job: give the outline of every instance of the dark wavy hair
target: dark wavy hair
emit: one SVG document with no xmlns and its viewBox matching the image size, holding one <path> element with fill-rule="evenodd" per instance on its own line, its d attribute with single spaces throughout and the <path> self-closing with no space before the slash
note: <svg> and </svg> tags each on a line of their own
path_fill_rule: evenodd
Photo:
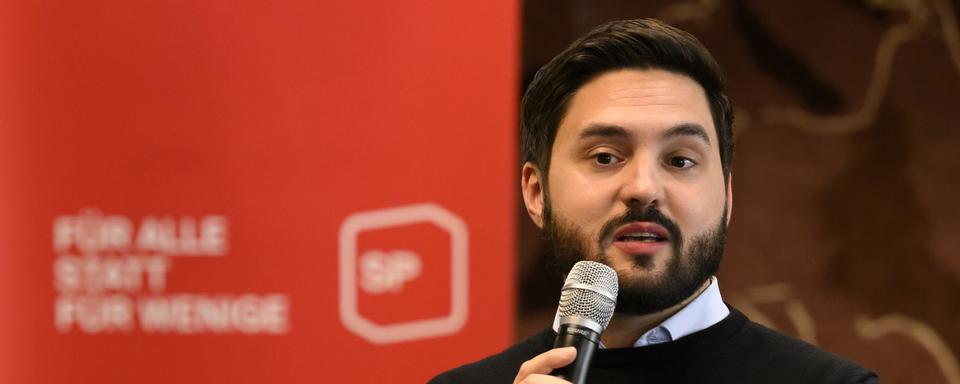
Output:
<svg viewBox="0 0 960 384">
<path fill-rule="evenodd" d="M 724 92 L 724 79 L 719 66 L 707 49 L 694 37 L 688 33 L 654 19 L 639 19 L 608 22 L 597 27 L 572 44 L 538 71 L 524 95 L 521 106 L 521 131 L 522 161 L 536 164 L 546 179 L 548 171 L 551 151 L 558 127 L 567 110 L 569 101 L 577 90 L 591 80 L 607 72 L 623 69 L 660 69 L 688 76 L 697 82 L 704 89 L 718 138 L 721 161 L 725 182 L 729 182 L 730 166 L 734 149 L 733 116 L 731 104 Z"/>
</svg>

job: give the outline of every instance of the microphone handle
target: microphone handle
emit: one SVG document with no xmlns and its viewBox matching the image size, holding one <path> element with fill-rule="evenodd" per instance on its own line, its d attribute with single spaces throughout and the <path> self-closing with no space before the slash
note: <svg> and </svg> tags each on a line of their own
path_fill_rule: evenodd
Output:
<svg viewBox="0 0 960 384">
<path fill-rule="evenodd" d="M 577 349 L 577 356 L 571 364 L 553 371 L 553 375 L 566 380 L 570 381 L 575 384 L 585 384 L 590 363 L 596 350 L 599 346 L 599 342 L 600 334 L 588 328 L 572 324 L 560 324 L 554 347 L 556 348 L 572 346 Z"/>
</svg>

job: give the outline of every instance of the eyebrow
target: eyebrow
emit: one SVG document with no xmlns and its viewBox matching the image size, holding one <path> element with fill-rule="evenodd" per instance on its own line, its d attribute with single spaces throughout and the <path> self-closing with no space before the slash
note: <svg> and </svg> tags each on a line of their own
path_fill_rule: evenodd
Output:
<svg viewBox="0 0 960 384">
<path fill-rule="evenodd" d="M 625 128 L 615 125 L 596 124 L 589 126 L 582 131 L 579 136 L 581 140 L 591 138 L 612 138 L 629 139 L 633 135 Z M 669 129 L 660 135 L 660 139 L 662 140 L 685 136 L 691 136 L 700 139 L 709 146 L 710 142 L 709 136 L 701 124 L 694 123 L 681 123 Z"/>
<path fill-rule="evenodd" d="M 701 139 L 705 144 L 710 145 L 710 139 L 705 129 L 700 124 L 694 123 L 683 123 L 669 129 L 661 135 L 661 139 L 667 139 L 684 136 L 692 136 Z"/>
<path fill-rule="evenodd" d="M 580 139 L 585 139 L 598 137 L 599 138 L 628 138 L 632 137 L 632 134 L 624 128 L 616 125 L 610 125 L 594 124 L 596 125 L 591 125 L 584 129 L 579 135 Z"/>
</svg>

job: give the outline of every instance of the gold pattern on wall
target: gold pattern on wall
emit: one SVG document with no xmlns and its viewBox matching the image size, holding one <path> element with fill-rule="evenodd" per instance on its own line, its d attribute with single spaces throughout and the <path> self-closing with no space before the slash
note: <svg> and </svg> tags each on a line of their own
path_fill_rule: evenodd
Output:
<svg viewBox="0 0 960 384">
<path fill-rule="evenodd" d="M 730 302 L 740 309 L 748 318 L 771 329 L 777 329 L 773 320 L 758 307 L 762 305 L 783 305 L 785 314 L 795 330 L 798 338 L 812 344 L 817 344 L 816 327 L 812 316 L 803 303 L 793 297 L 793 290 L 790 285 L 782 283 L 751 287 L 742 294 L 731 295 Z"/>
<path fill-rule="evenodd" d="M 797 336 L 801 339 L 815 345 L 817 344 L 816 329 L 814 321 L 811 315 L 804 304 L 797 300 L 790 300 L 785 305 L 786 314 L 797 329 Z"/>
<path fill-rule="evenodd" d="M 946 343 L 932 327 L 920 321 L 898 314 L 891 314 L 874 319 L 861 316 L 856 319 L 854 325 L 857 334 L 864 339 L 873 340 L 892 334 L 901 334 L 913 340 L 923 347 L 936 361 L 949 384 L 960 384 L 960 367 L 957 362 L 957 358 Z"/>
<path fill-rule="evenodd" d="M 864 129 L 874 121 L 885 96 L 894 65 L 894 61 L 897 50 L 902 44 L 916 37 L 929 20 L 930 6 L 921 0 L 874 0 L 869 3 L 879 9 L 893 11 L 906 11 L 910 15 L 908 20 L 889 29 L 882 37 L 875 51 L 872 76 L 861 106 L 857 111 L 849 114 L 822 117 L 814 115 L 800 108 L 789 106 L 785 107 L 779 106 L 763 108 L 762 117 L 765 122 L 793 126 L 811 133 L 832 135 L 852 133 Z M 960 37 L 952 7 L 947 0 L 933 0 L 933 10 L 939 19 L 944 40 L 953 61 L 960 74 Z"/>
<path fill-rule="evenodd" d="M 927 23 L 932 8 L 938 19 L 949 56 L 960 75 L 960 32 L 953 8 L 949 0 L 932 0 L 930 5 L 921 0 L 872 0 L 867 3 L 877 9 L 893 11 L 905 11 L 910 15 L 908 20 L 889 29 L 882 37 L 875 51 L 872 75 L 861 106 L 857 111 L 849 114 L 823 117 L 814 115 L 800 108 L 791 106 L 773 106 L 764 108 L 761 114 L 763 122 L 793 126 L 808 132 L 819 134 L 847 134 L 861 130 L 870 125 L 876 117 L 884 98 L 894 65 L 894 61 L 897 50 L 902 44 L 914 38 Z M 661 10 L 657 17 L 669 23 L 688 22 L 707 23 L 722 3 L 718 0 L 697 0 L 677 3 Z M 738 118 L 747 111 L 738 111 Z M 740 129 L 737 133 L 742 134 L 747 129 Z"/>
<path fill-rule="evenodd" d="M 960 29 L 958 29 L 958 23 L 955 16 L 955 12 L 951 3 L 947 0 L 934 0 L 933 2 L 940 20 L 941 24 L 942 33 L 948 47 L 952 60 L 959 74 L 960 72 Z"/>
<path fill-rule="evenodd" d="M 942 337 L 929 325 L 921 321 L 899 314 L 892 314 L 873 319 L 862 314 L 857 316 L 853 323 L 853 327 L 857 336 L 862 340 L 871 341 L 893 334 L 903 335 L 927 351 L 934 360 L 949 384 L 960 384 L 960 366 L 956 357 Z M 776 325 L 769 314 L 759 307 L 763 306 L 772 306 L 783 311 L 795 330 L 797 338 L 815 345 L 817 340 L 815 319 L 804 304 L 793 296 L 793 289 L 789 284 L 780 283 L 768 285 L 751 287 L 740 293 L 734 293 L 728 298 L 731 303 L 752 320 L 771 329 L 777 329 Z"/>
</svg>

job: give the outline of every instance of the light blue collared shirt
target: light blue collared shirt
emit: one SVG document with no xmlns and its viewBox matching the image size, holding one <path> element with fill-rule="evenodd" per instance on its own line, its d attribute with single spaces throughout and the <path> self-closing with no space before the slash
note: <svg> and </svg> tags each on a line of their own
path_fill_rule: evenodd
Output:
<svg viewBox="0 0 960 384">
<path fill-rule="evenodd" d="M 634 343 L 634 347 L 639 347 L 673 341 L 707 328 L 721 321 L 729 314 L 729 310 L 724 303 L 720 294 L 717 277 L 711 277 L 709 286 L 697 297 L 675 314 L 644 334 Z M 555 317 L 553 325 L 554 332 L 559 329 L 559 312 Z"/>
</svg>

